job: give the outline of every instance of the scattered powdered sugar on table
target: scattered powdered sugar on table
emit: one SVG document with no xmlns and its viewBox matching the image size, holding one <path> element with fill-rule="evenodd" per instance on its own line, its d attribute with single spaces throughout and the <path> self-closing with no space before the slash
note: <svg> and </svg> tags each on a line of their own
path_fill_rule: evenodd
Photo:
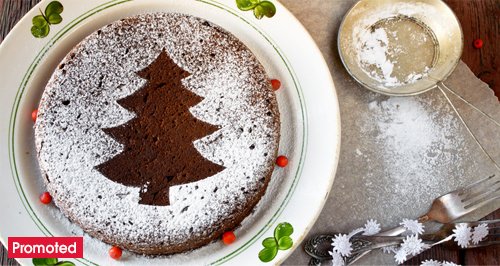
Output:
<svg viewBox="0 0 500 266">
<path fill-rule="evenodd" d="M 158 13 L 140 15 L 134 18 L 118 21 L 90 35 L 67 56 L 51 78 L 41 100 L 35 132 L 39 163 L 49 191 L 54 197 L 54 201 L 69 218 L 76 222 L 92 235 L 130 248 L 133 244 L 137 250 L 146 251 L 160 247 L 181 245 L 193 239 L 210 238 L 215 230 L 221 230 L 236 211 L 249 207 L 246 199 L 253 197 L 265 188 L 265 180 L 271 174 L 279 140 L 279 116 L 275 94 L 270 87 L 264 69 L 250 51 L 233 36 L 211 23 L 189 16 L 177 14 Z M 146 81 L 137 76 L 136 72 L 148 66 L 158 55 L 165 48 L 174 61 L 192 74 L 182 82 L 189 89 L 205 99 L 189 110 L 198 119 L 220 126 L 220 130 L 194 142 L 195 147 L 205 158 L 226 167 L 224 171 L 200 181 L 170 188 L 171 206 L 152 206 L 138 204 L 140 187 L 128 187 L 111 181 L 93 168 L 123 151 L 123 146 L 101 130 L 119 125 L 134 117 L 133 113 L 118 105 L 116 101 L 140 89 Z"/>
<path fill-rule="evenodd" d="M 449 175 L 448 170 L 452 167 L 458 167 L 454 175 L 459 176 L 465 171 L 459 166 L 462 160 L 467 153 L 464 147 L 464 140 L 460 133 L 461 127 L 460 121 L 454 116 L 450 106 L 443 102 L 422 97 L 391 97 L 384 100 L 372 100 L 368 106 L 370 114 L 365 116 L 361 130 L 363 134 L 375 134 L 376 146 L 380 147 L 380 157 L 384 169 L 383 178 L 390 180 L 393 187 L 389 189 L 400 195 L 422 195 L 431 191 L 434 183 Z"/>
</svg>

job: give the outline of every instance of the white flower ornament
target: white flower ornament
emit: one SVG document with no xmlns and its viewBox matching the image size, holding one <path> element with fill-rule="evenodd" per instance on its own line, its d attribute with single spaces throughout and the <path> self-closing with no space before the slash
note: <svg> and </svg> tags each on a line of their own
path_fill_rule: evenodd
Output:
<svg viewBox="0 0 500 266">
<path fill-rule="evenodd" d="M 418 235 L 414 234 L 416 235 L 407 236 L 405 240 L 404 238 L 402 245 L 401 243 L 401 249 L 402 249 L 408 254 L 410 254 L 414 256 L 420 253 L 425 249 L 426 245 L 422 243 L 422 240 L 418 238 Z"/>
<path fill-rule="evenodd" d="M 352 247 L 349 236 L 344 234 L 338 234 L 340 235 L 336 235 L 332 242 L 333 250 L 337 252 L 343 256 L 349 256 L 351 255 Z"/>
<path fill-rule="evenodd" d="M 343 259 L 341 254 L 335 251 L 330 251 L 329 253 L 332 257 L 332 265 L 335 266 L 344 266 L 345 264 L 344 259 Z"/>
<path fill-rule="evenodd" d="M 458 266 L 458 265 L 452 262 L 444 261 L 440 264 L 443 266 Z"/>
<path fill-rule="evenodd" d="M 479 224 L 479 225 L 475 227 L 472 233 L 472 242 L 473 244 L 477 244 L 485 238 L 488 234 L 489 233 L 488 226 L 487 224 Z"/>
<path fill-rule="evenodd" d="M 469 227 L 465 224 L 457 224 L 455 228 L 452 235 L 459 246 L 463 248 L 466 248 L 469 244 L 472 234 L 471 228 Z"/>
<path fill-rule="evenodd" d="M 368 220 L 364 226 L 364 230 L 363 235 L 369 236 L 374 235 L 380 232 L 381 230 L 380 224 L 375 220 L 371 219 L 369 220 Z"/>
<path fill-rule="evenodd" d="M 407 230 L 413 233 L 414 234 L 422 234 L 424 231 L 424 225 L 416 220 L 404 219 L 403 220 L 400 224 L 401 225 Z"/>
<path fill-rule="evenodd" d="M 435 260 L 426 260 L 422 262 L 420 266 L 459 266 L 456 264 L 451 262 L 445 261 L 440 262 Z"/>
<path fill-rule="evenodd" d="M 410 255 L 414 256 L 431 247 L 423 242 L 418 236 L 424 232 L 424 225 L 416 220 L 405 219 L 400 223 L 406 230 L 406 235 L 410 232 L 399 246 L 383 247 L 384 253 L 394 253 L 394 258 L 397 263 L 400 264 L 406 261 Z M 329 252 L 333 259 L 332 260 L 333 265 L 338 266 L 345 265 L 344 257 L 350 256 L 353 249 L 350 238 L 360 233 L 364 235 L 373 235 L 380 232 L 380 224 L 375 220 L 371 219 L 366 222 L 363 228 L 354 229 L 350 234 L 339 234 L 334 237 L 332 241 L 332 251 Z M 455 226 L 452 236 L 461 248 L 466 248 L 470 242 L 476 244 L 483 240 L 489 233 L 487 224 L 480 224 L 473 229 L 464 224 L 462 223 Z M 427 260 L 422 262 L 421 266 L 458 266 L 454 263 L 445 261 L 440 262 L 435 260 Z"/>
<path fill-rule="evenodd" d="M 434 260 L 426 260 L 422 262 L 420 266 L 440 266 L 442 265 L 441 262 Z"/>
<path fill-rule="evenodd" d="M 395 253 L 394 257 L 397 263 L 400 264 L 407 260 L 407 255 L 408 255 L 405 250 L 401 248 L 402 249 L 400 249 Z"/>
</svg>

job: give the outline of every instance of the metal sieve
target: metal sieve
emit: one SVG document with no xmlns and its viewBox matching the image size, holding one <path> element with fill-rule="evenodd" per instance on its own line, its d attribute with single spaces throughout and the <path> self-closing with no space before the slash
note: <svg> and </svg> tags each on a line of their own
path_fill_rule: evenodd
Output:
<svg viewBox="0 0 500 266">
<path fill-rule="evenodd" d="M 413 1 L 395 0 L 360 0 L 348 11 L 341 24 L 338 36 L 338 47 L 341 59 L 349 74 L 362 85 L 373 91 L 392 96 L 405 96 L 419 94 L 442 85 L 443 81 L 452 73 L 459 61 L 463 50 L 463 34 L 458 20 L 450 8 L 440 0 L 417 0 Z"/>
</svg>

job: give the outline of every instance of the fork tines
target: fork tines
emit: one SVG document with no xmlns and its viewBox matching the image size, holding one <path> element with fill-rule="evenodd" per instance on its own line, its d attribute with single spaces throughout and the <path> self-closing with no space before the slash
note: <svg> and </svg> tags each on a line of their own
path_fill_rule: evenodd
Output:
<svg viewBox="0 0 500 266">
<path fill-rule="evenodd" d="M 459 190 L 458 194 L 467 209 L 472 206 L 483 206 L 488 203 L 495 200 L 500 198 L 500 179 L 494 175 L 492 175 L 480 180 L 475 182 L 468 186 Z"/>
</svg>

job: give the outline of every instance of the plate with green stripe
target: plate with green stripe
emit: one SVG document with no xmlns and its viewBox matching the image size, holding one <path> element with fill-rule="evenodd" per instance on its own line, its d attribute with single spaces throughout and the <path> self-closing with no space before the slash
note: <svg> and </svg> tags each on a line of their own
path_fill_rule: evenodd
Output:
<svg viewBox="0 0 500 266">
<path fill-rule="evenodd" d="M 340 118 L 335 88 L 328 68 L 319 50 L 313 40 L 297 19 L 277 1 L 272 1 L 277 12 L 271 17 L 256 18 L 261 15 L 269 15 L 268 1 L 200 0 L 89 0 L 83 1 L 59 0 L 63 8 L 62 14 L 57 8 L 45 9 L 52 2 L 43 0 L 23 17 L 0 45 L 0 71 L 2 78 L 0 93 L 3 103 L 0 107 L 0 163 L 1 179 L 0 194 L 5 199 L 0 202 L 0 240 L 7 247 L 7 237 L 20 236 L 84 236 L 84 258 L 70 259 L 76 264 L 88 265 L 115 264 L 141 265 L 174 264 L 231 264 L 277 264 L 283 261 L 301 242 L 318 217 L 333 184 L 340 148 Z M 31 114 L 37 107 L 44 89 L 55 68 L 70 50 L 84 38 L 101 27 L 120 19 L 147 12 L 175 12 L 199 17 L 218 25 L 234 35 L 250 49 L 261 63 L 270 77 L 280 77 L 281 89 L 276 92 L 280 114 L 282 136 L 279 146 L 279 153 L 288 155 L 289 163 L 286 168 L 275 169 L 268 189 L 251 215 L 247 217 L 235 231 L 237 240 L 228 246 L 217 240 L 194 251 L 166 256 L 148 257 L 125 251 L 121 260 L 112 260 L 108 255 L 109 245 L 87 235 L 77 226 L 69 221 L 55 205 L 40 204 L 39 196 L 45 190 L 36 155 Z M 18 259 L 21 264 L 31 265 L 31 259 Z M 244 11 L 237 7 L 248 3 Z M 255 5 L 258 1 L 265 4 Z"/>
</svg>

